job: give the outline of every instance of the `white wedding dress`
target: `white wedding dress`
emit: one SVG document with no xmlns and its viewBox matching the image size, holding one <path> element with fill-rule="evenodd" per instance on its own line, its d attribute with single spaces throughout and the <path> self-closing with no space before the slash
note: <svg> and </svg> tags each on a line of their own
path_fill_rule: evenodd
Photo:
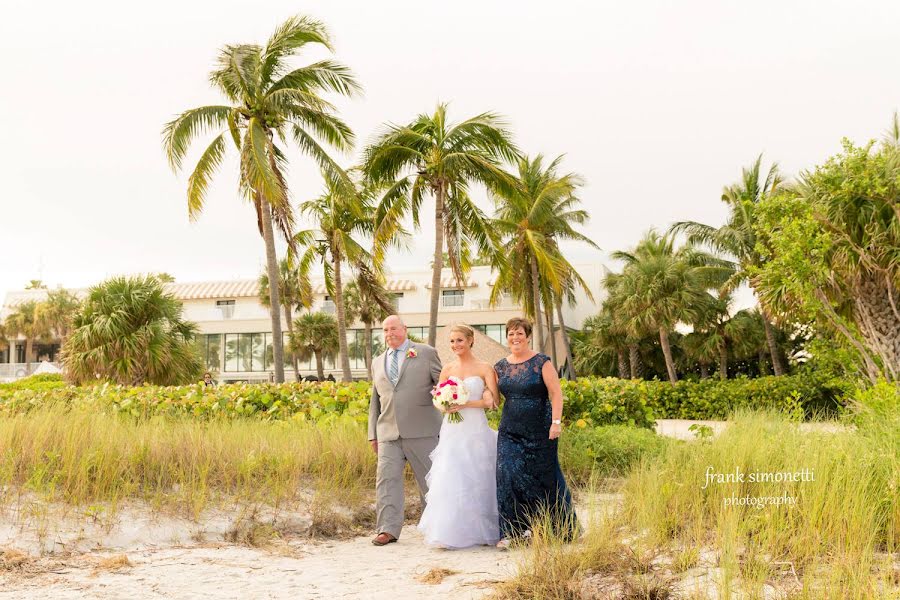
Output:
<svg viewBox="0 0 900 600">
<path fill-rule="evenodd" d="M 499 521 L 496 492 L 497 432 L 489 427 L 484 408 L 467 408 L 460 411 L 464 421 L 457 423 L 449 423 L 445 414 L 440 433 L 439 443 L 431 455 L 432 466 L 426 478 L 429 490 L 426 499 L 426 506 L 418 526 L 428 545 L 456 549 L 479 545 L 494 545 L 499 539 Z M 484 381 L 477 375 L 463 379 L 471 400 L 483 397 Z"/>
</svg>

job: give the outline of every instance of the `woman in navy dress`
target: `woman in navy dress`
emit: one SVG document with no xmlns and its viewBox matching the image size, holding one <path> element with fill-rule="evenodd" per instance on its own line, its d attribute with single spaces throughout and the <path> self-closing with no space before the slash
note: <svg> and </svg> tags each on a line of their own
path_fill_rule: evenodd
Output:
<svg viewBox="0 0 900 600">
<path fill-rule="evenodd" d="M 497 462 L 497 493 L 501 540 L 497 545 L 500 549 L 508 547 L 510 540 L 530 535 L 530 518 L 549 513 L 555 532 L 571 540 L 578 528 L 571 497 L 558 461 L 558 439 L 560 435 L 563 400 L 558 376 L 549 358 L 530 349 L 532 323 L 526 319 L 513 318 L 507 324 L 507 339 L 511 354 L 495 364 L 499 391 L 505 399 L 498 435 Z"/>
</svg>

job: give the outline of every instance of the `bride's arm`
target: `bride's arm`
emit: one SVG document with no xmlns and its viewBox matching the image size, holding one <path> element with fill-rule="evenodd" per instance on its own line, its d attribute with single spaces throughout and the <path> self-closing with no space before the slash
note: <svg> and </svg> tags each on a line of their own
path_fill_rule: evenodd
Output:
<svg viewBox="0 0 900 600">
<path fill-rule="evenodd" d="M 499 403 L 499 395 L 497 389 L 496 376 L 494 370 L 490 366 L 480 374 L 485 382 L 485 389 L 481 398 L 474 400 L 470 400 L 462 407 L 467 408 L 476 408 L 493 409 L 497 407 Z"/>
</svg>

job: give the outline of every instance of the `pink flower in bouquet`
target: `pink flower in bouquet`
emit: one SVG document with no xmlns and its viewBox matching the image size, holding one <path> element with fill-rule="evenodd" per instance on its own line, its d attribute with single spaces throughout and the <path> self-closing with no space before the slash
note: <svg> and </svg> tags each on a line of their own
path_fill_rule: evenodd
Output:
<svg viewBox="0 0 900 600">
<path fill-rule="evenodd" d="M 455 376 L 453 376 L 442 382 L 432 391 L 433 399 L 433 404 L 444 413 L 452 406 L 462 406 L 466 404 L 468 400 L 468 392 L 463 382 Z M 456 412 L 448 414 L 448 422 L 453 423 L 458 423 L 464 419 L 460 413 Z"/>
</svg>

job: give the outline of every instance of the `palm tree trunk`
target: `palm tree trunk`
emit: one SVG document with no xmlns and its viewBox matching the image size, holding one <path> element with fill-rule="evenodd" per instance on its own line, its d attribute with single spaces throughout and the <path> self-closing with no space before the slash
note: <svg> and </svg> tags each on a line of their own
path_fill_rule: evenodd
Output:
<svg viewBox="0 0 900 600">
<path fill-rule="evenodd" d="M 629 353 L 630 373 L 631 379 L 640 379 L 642 369 L 640 356 L 637 344 L 629 344 Z"/>
<path fill-rule="evenodd" d="M 709 377 L 709 372 L 707 364 L 703 362 L 701 362 L 699 366 L 700 366 L 700 376 L 703 380 L 704 379 Z"/>
<path fill-rule="evenodd" d="M 768 375 L 768 371 L 765 359 L 766 354 L 765 350 L 761 349 L 758 352 L 758 367 L 760 376 L 764 376 Z"/>
<path fill-rule="evenodd" d="M 372 328 L 371 323 L 365 321 L 364 326 L 365 359 L 365 361 L 369 380 L 371 381 L 373 377 L 372 370 Z"/>
<path fill-rule="evenodd" d="M 314 351 L 316 362 L 317 376 L 319 381 L 321 382 L 325 380 L 324 371 L 324 367 L 323 354 L 321 350 L 316 350 L 318 351 Z"/>
<path fill-rule="evenodd" d="M 429 322 L 428 345 L 435 347 L 439 304 L 441 293 L 441 278 L 443 263 L 443 247 L 444 243 L 443 234 L 443 217 L 445 198 L 445 191 L 444 184 L 440 183 L 437 190 L 435 212 L 435 242 L 433 262 L 432 284 Z"/>
<path fill-rule="evenodd" d="M 559 369 L 559 363 L 557 354 L 554 318 L 553 317 L 553 310 L 551 305 L 544 305 L 545 316 L 545 320 L 548 324 L 550 349 L 551 351 L 551 359 L 555 369 Z"/>
<path fill-rule="evenodd" d="M 618 367 L 618 372 L 619 378 L 624 379 L 628 379 L 628 368 L 626 355 L 623 349 L 617 349 Z"/>
<path fill-rule="evenodd" d="M 25 356 L 26 366 L 26 375 L 30 375 L 31 371 L 32 356 L 33 350 L 33 346 L 34 340 L 29 336 L 26 340 Z"/>
<path fill-rule="evenodd" d="M 664 327 L 659 327 L 659 338 L 664 355 L 668 374 L 670 382 L 674 385 L 678 380 L 671 349 L 671 346 L 668 337 L 668 333 Z"/>
<path fill-rule="evenodd" d="M 543 352 L 544 343 L 543 326 L 542 326 L 538 277 L 538 271 L 536 262 L 532 259 L 531 267 L 533 303 L 535 322 L 535 329 L 536 333 L 535 340 L 536 345 L 535 350 L 538 352 Z"/>
<path fill-rule="evenodd" d="M 723 380 L 727 379 L 727 372 L 728 356 L 726 344 L 722 343 L 719 348 L 719 378 Z"/>
<path fill-rule="evenodd" d="M 571 345 L 564 319 L 562 309 L 561 302 L 557 302 L 556 307 L 560 325 L 561 337 L 564 347 L 565 356 L 567 365 L 567 370 L 571 379 L 577 379 L 577 374 L 575 370 L 574 360 L 571 349 Z"/>
<path fill-rule="evenodd" d="M 349 359 L 349 354 L 347 342 L 345 317 L 344 302 L 342 290 L 341 259 L 339 250 L 332 249 L 334 277 L 336 314 L 338 326 L 339 350 L 343 381 L 348 382 L 352 381 L 352 377 Z"/>
<path fill-rule="evenodd" d="M 276 383 L 284 383 L 283 337 L 280 319 L 281 307 L 280 303 L 279 274 L 274 242 L 271 207 L 263 196 L 259 193 L 256 200 L 261 204 L 262 214 L 262 219 L 263 236 L 266 248 L 267 272 L 270 284 L 270 311 L 272 326 L 273 345 L 274 379 Z"/>
<path fill-rule="evenodd" d="M 778 349 L 773 326 L 766 310 L 762 309 L 762 313 L 766 338 L 774 372 L 776 376 L 785 375 L 785 370 Z"/>
<path fill-rule="evenodd" d="M 283 305 L 288 333 L 288 338 L 292 339 L 293 329 L 291 305 L 287 303 Z M 291 349 L 291 359 L 293 368 L 295 372 L 295 380 L 299 382 L 301 378 L 299 371 L 299 360 L 296 352 Z"/>
</svg>

